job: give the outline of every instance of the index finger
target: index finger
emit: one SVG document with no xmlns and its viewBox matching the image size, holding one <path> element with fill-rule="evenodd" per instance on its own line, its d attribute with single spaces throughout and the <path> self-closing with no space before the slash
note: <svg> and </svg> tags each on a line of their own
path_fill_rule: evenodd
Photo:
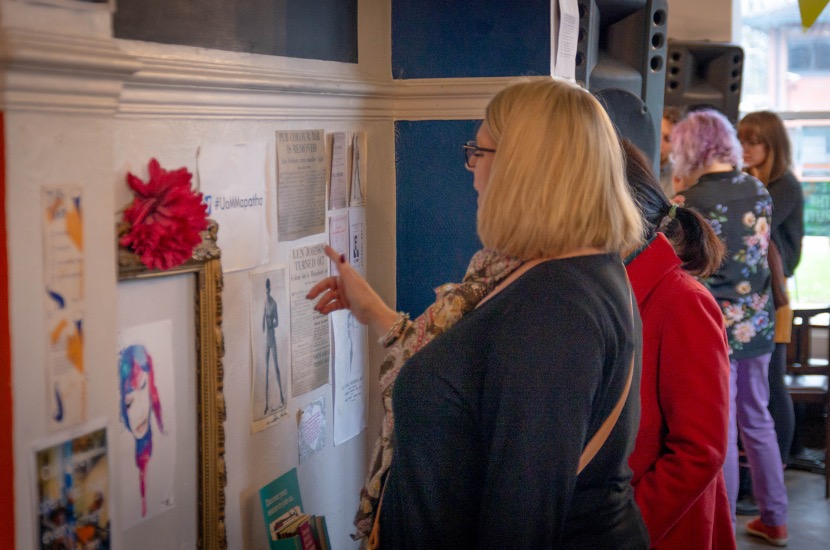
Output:
<svg viewBox="0 0 830 550">
<path fill-rule="evenodd" d="M 334 290 L 336 287 L 336 279 L 334 276 L 330 276 L 323 279 L 314 285 L 309 291 L 306 296 L 307 299 L 312 299 L 316 298 L 319 294 L 326 290 Z"/>
<path fill-rule="evenodd" d="M 331 261 L 339 264 L 346 263 L 345 255 L 338 253 L 335 249 L 328 245 L 323 248 L 325 253 Z"/>
</svg>

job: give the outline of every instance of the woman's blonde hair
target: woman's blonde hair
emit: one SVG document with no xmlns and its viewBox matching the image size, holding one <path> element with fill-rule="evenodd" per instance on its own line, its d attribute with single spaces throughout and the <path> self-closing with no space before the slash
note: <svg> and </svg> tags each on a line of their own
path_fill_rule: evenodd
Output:
<svg viewBox="0 0 830 550">
<path fill-rule="evenodd" d="M 484 124 L 497 144 L 488 184 L 482 196 L 478 214 L 478 232 L 484 246 L 524 259 L 560 256 L 584 247 L 595 247 L 608 252 L 620 252 L 635 248 L 641 243 L 643 230 L 642 219 L 627 189 L 620 143 L 610 120 L 599 102 L 587 91 L 567 81 L 547 80 L 512 85 L 496 95 L 487 107 Z"/>
</svg>

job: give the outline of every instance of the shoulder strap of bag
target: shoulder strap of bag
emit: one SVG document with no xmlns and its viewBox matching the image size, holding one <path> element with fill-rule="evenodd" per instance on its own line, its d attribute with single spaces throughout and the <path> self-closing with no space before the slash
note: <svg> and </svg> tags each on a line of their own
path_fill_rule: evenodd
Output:
<svg viewBox="0 0 830 550">
<path fill-rule="evenodd" d="M 381 508 L 386 487 L 386 478 L 384 478 L 383 484 L 383 488 L 381 492 L 379 502 L 375 514 L 372 530 L 368 538 L 366 548 L 368 550 L 378 550 L 380 547 L 380 527 L 379 523 L 381 512 Z"/>
<path fill-rule="evenodd" d="M 633 378 L 636 350 L 634 350 L 630 364 L 628 375 L 625 386 L 618 401 L 607 418 L 585 447 L 579 461 L 577 475 L 579 475 L 595 456 L 602 447 L 613 429 L 623 409 L 629 393 Z M 630 310 L 632 321 L 634 320 L 633 303 L 633 293 L 629 283 Z"/>
</svg>

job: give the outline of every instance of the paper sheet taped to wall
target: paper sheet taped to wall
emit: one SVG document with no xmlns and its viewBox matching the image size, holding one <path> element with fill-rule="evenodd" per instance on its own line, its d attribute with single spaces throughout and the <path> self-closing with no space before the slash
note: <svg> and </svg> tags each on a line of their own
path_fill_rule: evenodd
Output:
<svg viewBox="0 0 830 550">
<path fill-rule="evenodd" d="M 324 130 L 310 130 L 279 131 L 276 135 L 276 142 L 278 165 L 277 195 L 278 211 L 278 238 L 280 242 L 289 241 L 325 232 L 326 198 L 326 160 Z"/>
</svg>

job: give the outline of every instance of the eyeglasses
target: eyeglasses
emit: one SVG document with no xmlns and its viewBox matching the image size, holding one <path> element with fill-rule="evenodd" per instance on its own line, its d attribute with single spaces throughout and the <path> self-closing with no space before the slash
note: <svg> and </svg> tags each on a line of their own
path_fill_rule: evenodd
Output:
<svg viewBox="0 0 830 550">
<path fill-rule="evenodd" d="M 471 169 L 475 167 L 477 160 L 481 155 L 482 152 L 496 153 L 496 149 L 485 148 L 477 146 L 476 141 L 469 141 L 462 146 L 465 157 L 465 165 Z"/>
</svg>

